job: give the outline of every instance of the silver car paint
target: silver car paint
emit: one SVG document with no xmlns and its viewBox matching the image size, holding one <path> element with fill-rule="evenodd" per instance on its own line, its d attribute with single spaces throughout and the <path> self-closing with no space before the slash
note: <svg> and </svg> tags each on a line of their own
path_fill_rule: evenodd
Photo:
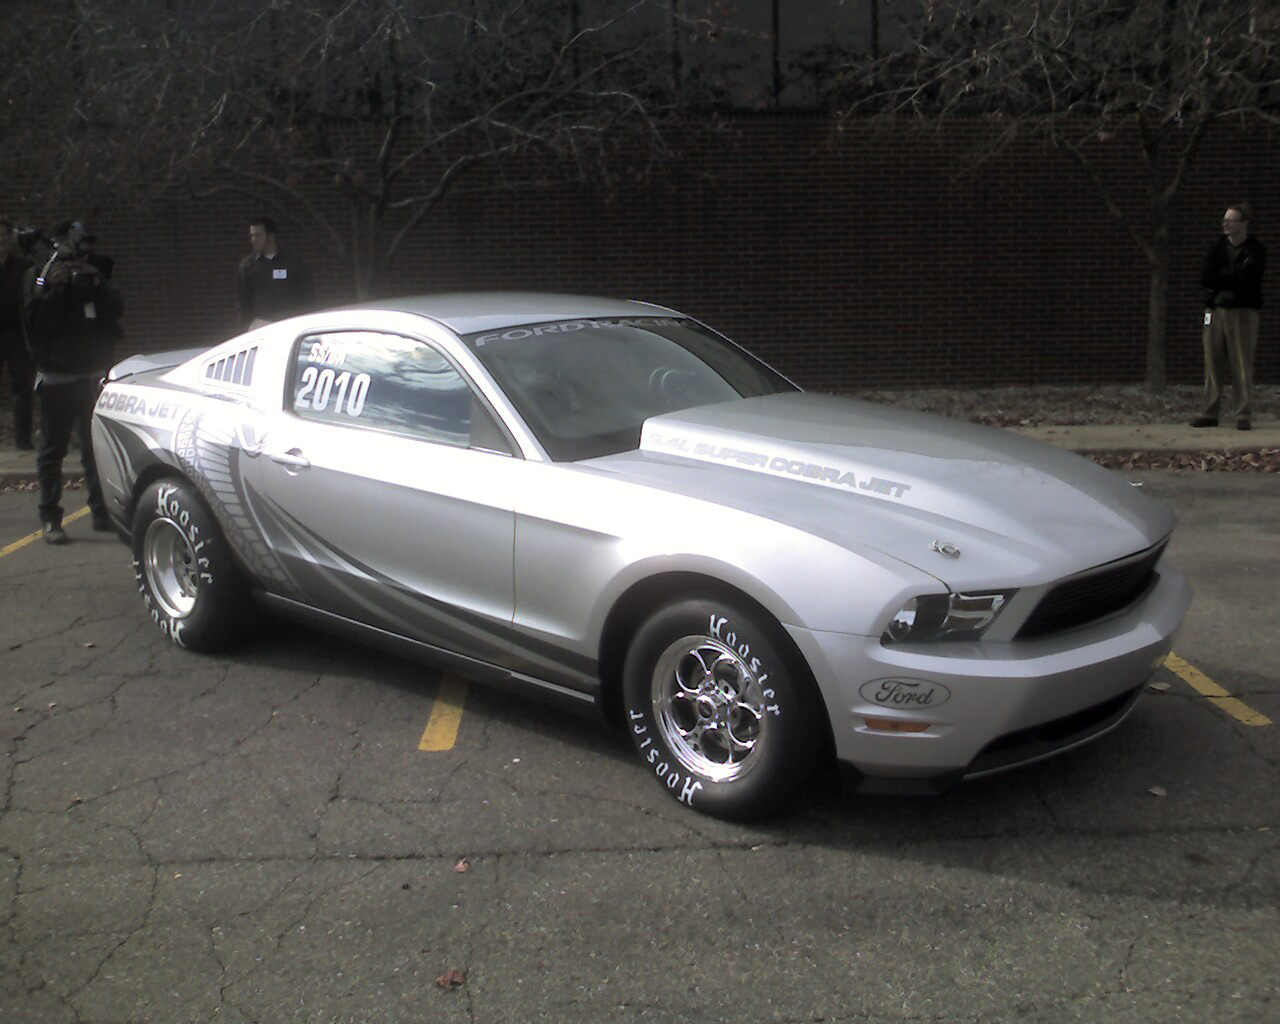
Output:
<svg viewBox="0 0 1280 1024">
<path fill-rule="evenodd" d="M 1168 534 L 1175 522 L 1167 508 L 1132 490 L 1122 478 L 1079 457 L 1009 433 L 904 410 L 815 394 L 784 394 L 692 409 L 648 420 L 644 428 L 641 450 L 675 453 L 696 461 L 718 463 L 800 485 L 771 503 L 775 513 L 890 552 L 930 572 L 944 572 L 953 589 L 972 589 L 991 576 L 1018 587 L 1078 570 L 1083 552 L 1094 565 L 1122 557 Z M 950 564 L 903 535 L 904 524 L 918 524 L 922 535 L 948 536 L 966 557 Z M 757 456 L 750 463 L 734 456 Z M 753 479 L 749 492 L 763 484 Z"/>
<path fill-rule="evenodd" d="M 864 724 L 867 717 L 899 717 L 898 713 L 867 702 L 854 686 L 842 687 L 840 704 L 828 703 L 838 755 L 871 776 L 931 775 L 946 765 L 962 770 L 995 737 L 1066 716 L 1141 686 L 1170 653 L 1172 636 L 1186 615 L 1191 593 L 1182 575 L 1166 566 L 1154 590 L 1136 607 L 1119 616 L 1059 637 L 1018 643 L 935 644 L 931 650 L 888 647 L 863 637 L 788 628 L 810 665 L 827 678 L 861 674 L 870 679 L 910 679 L 940 682 L 951 691 L 951 699 L 939 708 L 902 712 L 900 717 L 931 722 L 928 732 L 903 736 L 873 732 Z"/>
<path fill-rule="evenodd" d="M 475 296 L 415 300 L 396 310 L 357 306 L 263 327 L 167 371 L 143 371 L 107 386 L 95 415 L 94 439 L 111 512 L 124 524 L 137 479 L 158 464 L 195 478 L 259 585 L 296 601 L 585 693 L 595 693 L 601 633 L 610 610 L 630 588 L 658 574 L 694 572 L 749 594 L 784 625 L 812 671 L 830 713 L 839 757 L 873 774 L 920 774 L 964 768 L 988 740 L 1138 687 L 1168 651 L 1191 597 L 1184 580 L 1164 564 L 1158 586 L 1129 610 L 1083 629 L 1033 642 L 1007 642 L 1035 599 L 1057 580 L 1149 547 L 1169 535 L 1173 516 L 1113 475 L 1074 456 L 991 429 L 818 394 L 780 395 L 691 409 L 647 421 L 639 450 L 573 464 L 553 464 L 458 334 L 573 316 L 651 315 L 658 306 L 560 297 L 487 297 L 492 312 L 474 316 Z M 374 329 L 405 334 L 437 346 L 465 373 L 509 429 L 519 450 L 511 457 L 302 420 L 283 407 L 293 343 L 301 333 Z M 983 642 L 884 647 L 878 639 L 894 611 L 915 594 L 1017 587 L 1020 592 Z M 866 682 L 888 677 L 937 681 L 951 693 L 942 715 L 932 710 L 926 734 L 869 733 L 865 716 L 921 718 L 921 710 L 883 709 L 859 695 Z M 258 349 L 252 385 L 239 387 L 201 378 L 209 362 L 252 342 Z M 959 549 L 959 559 L 938 553 L 935 541 Z"/>
</svg>

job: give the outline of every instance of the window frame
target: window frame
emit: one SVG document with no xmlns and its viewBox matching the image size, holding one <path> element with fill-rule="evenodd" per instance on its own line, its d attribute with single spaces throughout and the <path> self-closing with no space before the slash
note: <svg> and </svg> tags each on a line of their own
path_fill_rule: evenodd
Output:
<svg viewBox="0 0 1280 1024">
<path fill-rule="evenodd" d="M 339 428 L 346 427 L 459 450 L 473 451 L 521 459 L 521 450 L 510 429 L 469 373 L 443 348 L 429 339 L 402 331 L 363 326 L 344 326 L 332 329 L 321 328 L 305 331 L 297 336 L 290 347 L 283 383 L 281 407 L 286 415 L 306 423 Z M 458 444 L 445 439 L 363 422 L 357 416 L 342 420 L 322 419 L 300 413 L 295 407 L 295 398 L 299 356 L 304 342 L 346 334 L 379 335 L 426 347 L 444 361 L 459 377 L 471 395 L 473 413 L 477 407 L 488 417 L 500 438 L 506 446 L 505 450 L 473 443 Z"/>
</svg>

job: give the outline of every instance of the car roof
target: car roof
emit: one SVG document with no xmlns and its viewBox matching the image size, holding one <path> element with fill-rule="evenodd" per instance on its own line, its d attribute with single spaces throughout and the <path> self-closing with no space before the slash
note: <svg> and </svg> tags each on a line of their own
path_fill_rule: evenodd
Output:
<svg viewBox="0 0 1280 1024">
<path fill-rule="evenodd" d="M 431 318 L 459 334 L 467 334 L 524 324 L 585 318 L 672 315 L 675 311 L 651 303 L 589 296 L 522 292 L 458 292 L 390 298 L 341 307 L 345 309 L 382 310 L 404 312 Z"/>
</svg>

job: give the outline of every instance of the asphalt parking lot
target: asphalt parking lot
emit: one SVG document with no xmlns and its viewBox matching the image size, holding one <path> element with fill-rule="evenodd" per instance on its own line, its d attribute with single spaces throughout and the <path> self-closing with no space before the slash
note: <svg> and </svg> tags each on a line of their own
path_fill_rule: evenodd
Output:
<svg viewBox="0 0 1280 1024">
<path fill-rule="evenodd" d="M 733 1022 L 1260 1022 L 1280 1019 L 1280 647 L 1276 626 L 1280 482 L 1274 474 L 1127 473 L 1181 517 L 1170 553 L 1197 591 L 1172 661 L 1122 728 L 1079 751 L 931 799 L 846 797 L 825 785 L 767 826 L 740 827 L 699 817 L 671 801 L 634 759 L 627 742 L 592 724 L 283 622 L 233 657 L 205 657 L 174 649 L 143 614 L 124 545 L 78 518 L 63 549 L 25 541 L 36 527 L 33 494 L 0 493 L 0 741 L 5 746 L 0 831 L 0 1020 L 16 1024 L 174 1022 Z"/>
</svg>

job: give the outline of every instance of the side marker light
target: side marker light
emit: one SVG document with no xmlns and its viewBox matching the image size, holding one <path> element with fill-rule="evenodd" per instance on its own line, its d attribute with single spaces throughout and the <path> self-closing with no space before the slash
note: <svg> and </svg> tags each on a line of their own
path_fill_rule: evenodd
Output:
<svg viewBox="0 0 1280 1024">
<path fill-rule="evenodd" d="M 931 723 L 894 719 L 865 717 L 865 724 L 870 729 L 878 731 L 905 733 L 918 733 L 925 732 L 931 727 Z"/>
</svg>

